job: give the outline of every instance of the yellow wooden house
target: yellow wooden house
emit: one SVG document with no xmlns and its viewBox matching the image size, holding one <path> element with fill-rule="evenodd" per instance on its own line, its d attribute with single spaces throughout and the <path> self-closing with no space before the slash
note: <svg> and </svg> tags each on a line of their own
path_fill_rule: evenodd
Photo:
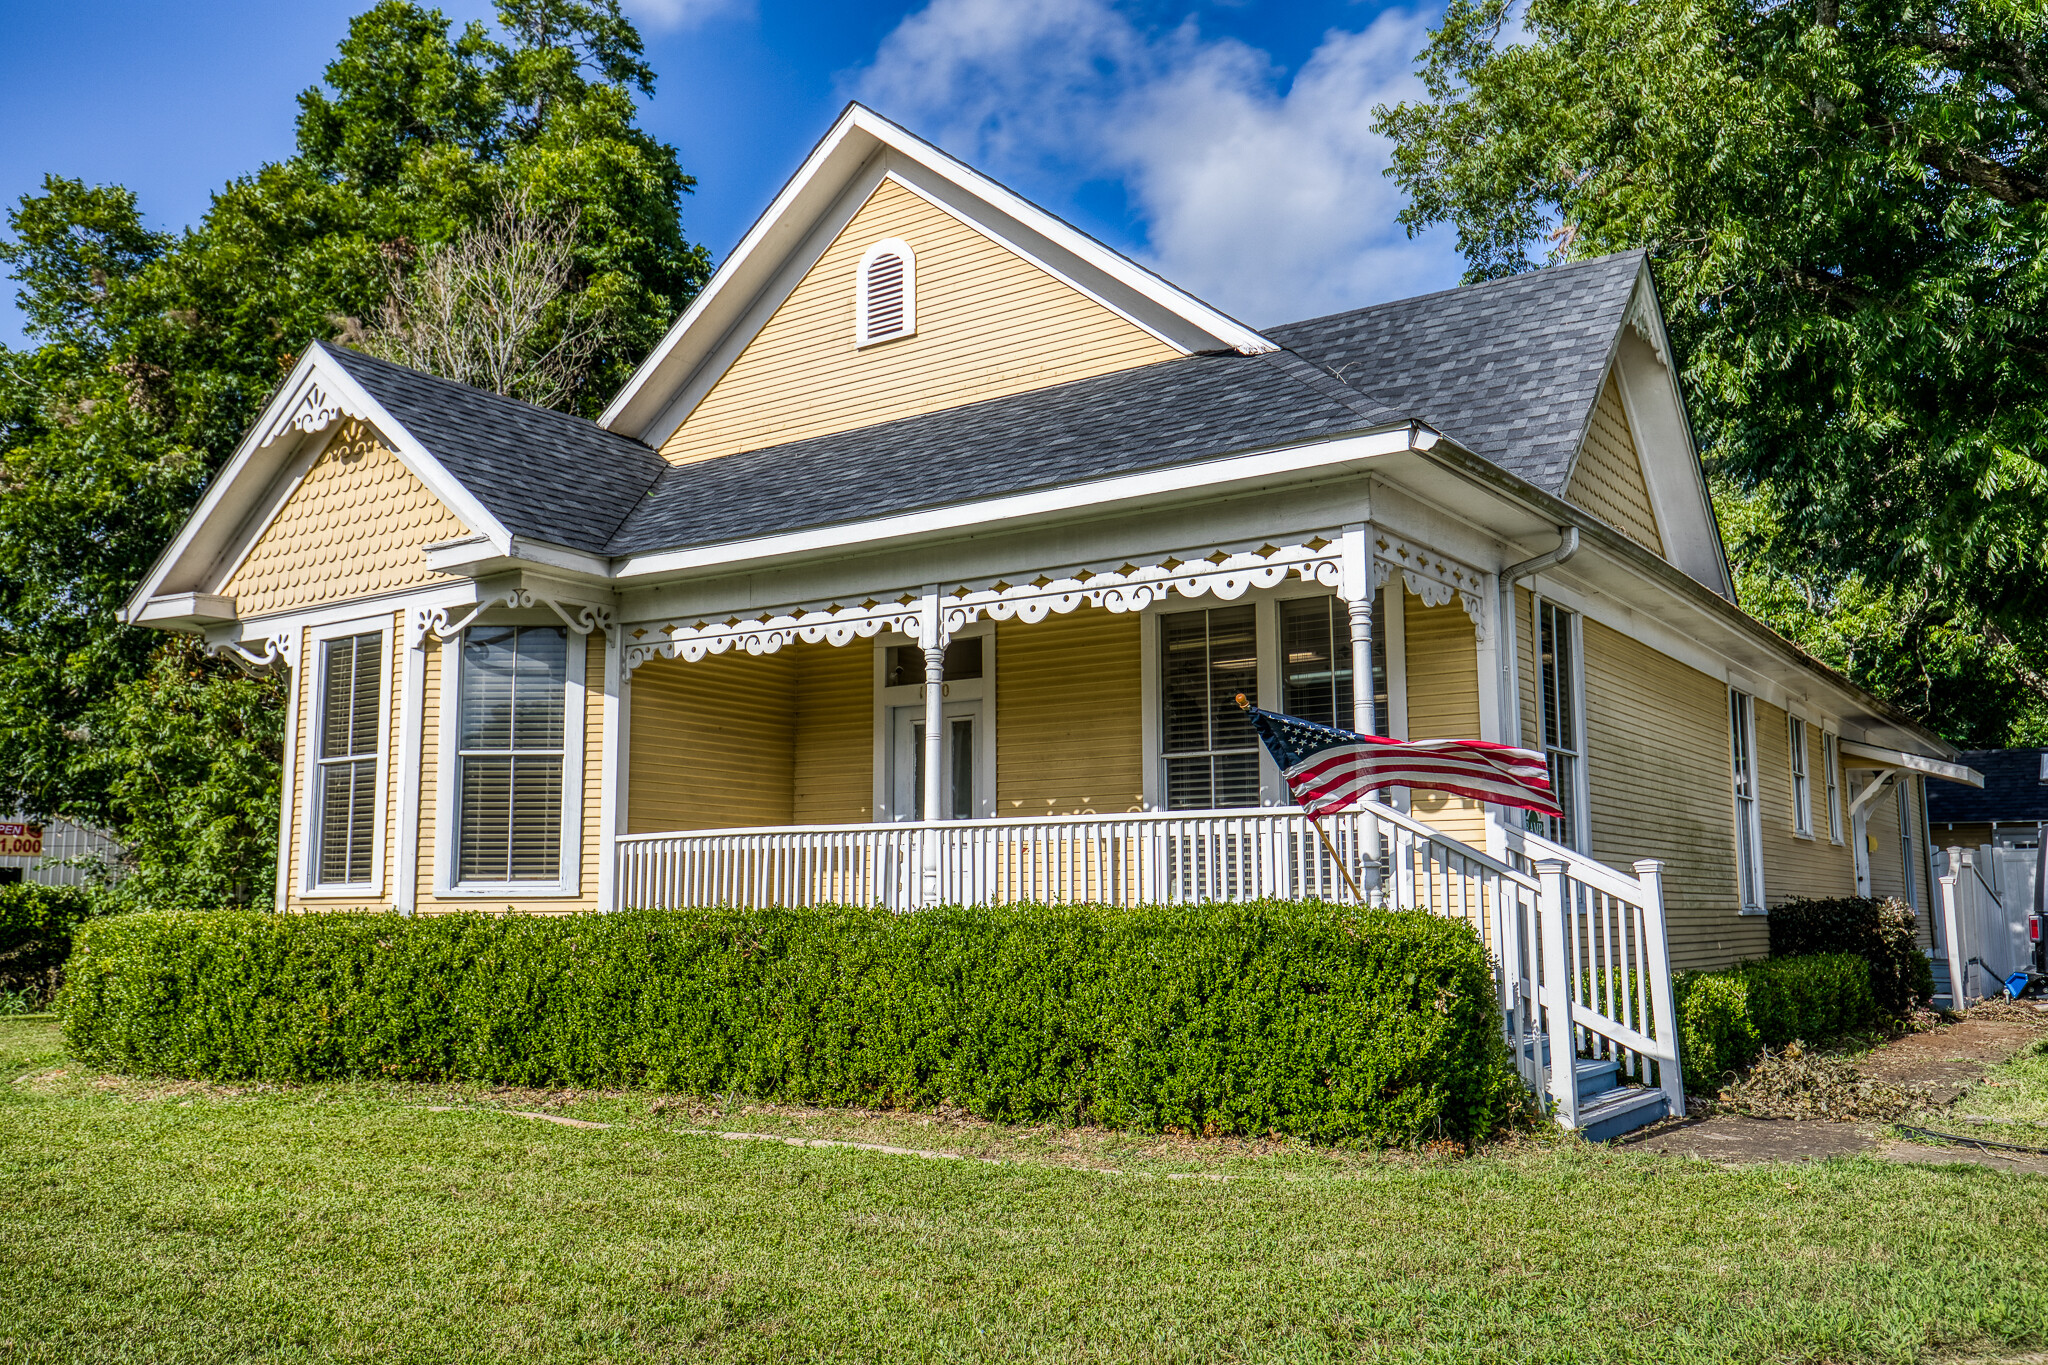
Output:
<svg viewBox="0 0 2048 1365">
<path fill-rule="evenodd" d="M 723 902 L 920 904 L 983 899 L 1168 900 L 1351 893 L 1229 698 L 1397 736 L 1503 739 L 1547 752 L 1568 816 L 1535 830 L 1518 814 L 1419 791 L 1330 822 L 1337 851 L 1369 896 L 1473 917 L 1502 964 L 1503 1009 L 1531 1036 L 1563 977 L 1537 960 L 1635 961 L 1650 978 L 1763 954 L 1773 902 L 1863 890 L 1930 904 L 1924 782 L 1974 778 L 1939 738 L 1746 617 L 1736 602 L 1644 258 L 1617 256 L 1255 331 L 858 105 L 842 116 L 597 423 L 516 403 L 327 344 L 312 344 L 128 608 L 132 623 L 182 632 L 293 677 L 277 893 L 279 906 L 560 911 Z M 1559 1023 L 1654 1058 L 1657 1001 L 1558 1000 Z"/>
</svg>

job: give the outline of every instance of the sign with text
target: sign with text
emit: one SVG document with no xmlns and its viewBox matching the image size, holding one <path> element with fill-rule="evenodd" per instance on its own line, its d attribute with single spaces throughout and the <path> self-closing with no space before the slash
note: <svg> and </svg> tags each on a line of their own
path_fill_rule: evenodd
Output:
<svg viewBox="0 0 2048 1365">
<path fill-rule="evenodd" d="M 39 857 L 43 855 L 43 829 L 40 825 L 17 822 L 0 821 L 0 856 L 16 856 Z"/>
</svg>

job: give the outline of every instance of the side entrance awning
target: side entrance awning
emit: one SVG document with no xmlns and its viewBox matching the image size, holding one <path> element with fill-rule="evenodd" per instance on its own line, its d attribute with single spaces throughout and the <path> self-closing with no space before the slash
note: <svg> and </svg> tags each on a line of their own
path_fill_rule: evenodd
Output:
<svg viewBox="0 0 2048 1365">
<path fill-rule="evenodd" d="M 1911 773 L 1958 783 L 1981 789 L 1986 784 L 1982 773 L 1963 765 L 1845 739 L 1838 741 L 1843 768 L 1872 769 Z"/>
</svg>

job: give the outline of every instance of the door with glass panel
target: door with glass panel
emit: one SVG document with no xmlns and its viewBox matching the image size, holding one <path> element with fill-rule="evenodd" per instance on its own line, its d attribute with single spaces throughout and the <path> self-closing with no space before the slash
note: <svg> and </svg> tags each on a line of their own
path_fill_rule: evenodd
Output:
<svg viewBox="0 0 2048 1365">
<path fill-rule="evenodd" d="M 976 819 L 983 805 L 979 740 L 982 705 L 981 701 L 949 702 L 945 707 L 941 743 L 941 789 L 944 806 L 938 818 L 957 820 Z M 898 820 L 923 820 L 928 818 L 925 809 L 925 718 L 922 708 L 902 707 L 894 709 L 892 769 L 895 777 L 892 806 Z"/>
</svg>

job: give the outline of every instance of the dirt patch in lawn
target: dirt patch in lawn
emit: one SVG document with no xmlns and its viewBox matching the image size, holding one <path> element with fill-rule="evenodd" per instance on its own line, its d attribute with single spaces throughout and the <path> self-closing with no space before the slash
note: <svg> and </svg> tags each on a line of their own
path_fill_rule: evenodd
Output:
<svg viewBox="0 0 2048 1365">
<path fill-rule="evenodd" d="M 1667 1121 L 1618 1140 L 1614 1145 L 1735 1165 L 1865 1154 L 1888 1160 L 1969 1165 L 2048 1174 L 2048 1156 L 1906 1142 L 1887 1136 L 1900 1097 L 1911 1097 L 1913 1114 L 1904 1121 L 1968 1136 L 1968 1125 L 1950 1107 L 1994 1065 L 2005 1062 L 2048 1034 L 2048 1011 L 2036 1010 L 2031 1003 L 1989 1002 L 1955 1023 L 1934 1030 L 1909 1034 L 1852 1059 L 1807 1053 L 1770 1054 L 1751 1076 L 1725 1091 L 1722 1103 L 1694 1101 L 1688 1118 Z"/>
</svg>

